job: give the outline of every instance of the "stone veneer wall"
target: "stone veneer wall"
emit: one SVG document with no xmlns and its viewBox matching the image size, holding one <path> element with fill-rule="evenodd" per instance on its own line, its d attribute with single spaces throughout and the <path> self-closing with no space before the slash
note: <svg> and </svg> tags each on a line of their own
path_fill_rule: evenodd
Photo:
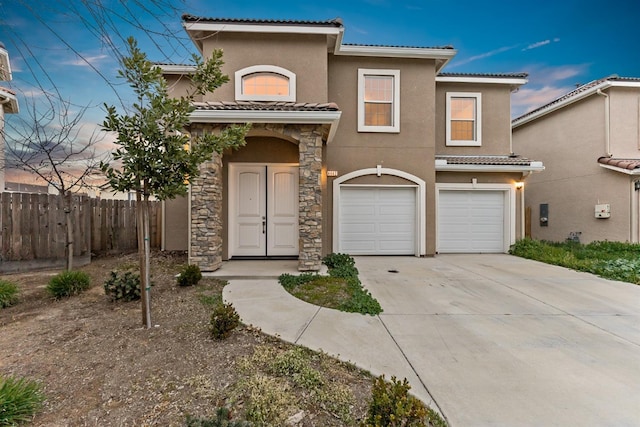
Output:
<svg viewBox="0 0 640 427">
<path fill-rule="evenodd" d="M 191 183 L 191 214 L 189 264 L 196 264 L 204 271 L 213 271 L 219 269 L 222 263 L 222 221 L 223 217 L 222 206 L 223 189 L 222 172 L 222 157 L 214 152 L 212 160 L 203 163 L 200 168 L 200 176 Z"/>
<path fill-rule="evenodd" d="M 326 131 L 325 126 L 313 125 L 253 124 L 253 129 L 264 129 L 285 135 L 298 141 L 299 153 L 299 255 L 298 270 L 303 271 L 316 271 L 320 269 L 322 256 L 322 204 L 321 181 L 323 135 Z M 213 159 L 202 164 L 200 176 L 191 183 L 191 215 L 189 263 L 198 264 L 203 271 L 217 270 L 222 264 L 223 227 L 222 196 L 223 187 L 222 174 L 222 157 L 214 153 Z M 214 132 L 219 130 L 221 126 L 194 124 L 191 132 Z"/>
<path fill-rule="evenodd" d="M 303 271 L 319 270 L 321 266 L 322 254 L 322 202 L 321 183 L 322 161 L 322 132 L 315 126 L 301 126 L 299 138 L 299 201 L 300 205 L 299 212 L 299 253 L 298 270 Z"/>
</svg>

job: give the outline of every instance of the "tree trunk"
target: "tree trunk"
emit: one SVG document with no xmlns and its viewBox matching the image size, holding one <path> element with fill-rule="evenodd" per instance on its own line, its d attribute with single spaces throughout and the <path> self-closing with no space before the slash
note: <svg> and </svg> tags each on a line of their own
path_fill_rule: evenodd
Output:
<svg viewBox="0 0 640 427">
<path fill-rule="evenodd" d="M 63 193 L 63 199 L 65 216 L 66 228 L 66 242 L 65 246 L 66 250 L 66 270 L 70 272 L 73 268 L 73 257 L 74 253 L 73 238 L 73 224 L 71 212 L 72 210 L 72 199 L 71 194 L 68 190 L 67 192 Z"/>
<path fill-rule="evenodd" d="M 149 194 L 145 191 L 143 206 L 144 210 L 144 242 L 145 264 L 145 280 L 146 284 L 145 293 L 146 294 L 145 303 L 147 327 L 151 329 L 150 302 L 151 297 L 150 292 L 151 288 L 150 273 L 150 235 L 149 200 Z"/>
<path fill-rule="evenodd" d="M 136 222 L 137 228 L 139 263 L 140 277 L 141 297 L 142 319 L 142 324 L 147 328 L 151 327 L 149 295 L 149 286 L 147 270 L 147 262 L 145 248 L 145 212 L 141 189 L 136 192 L 136 208 L 137 220 Z"/>
</svg>

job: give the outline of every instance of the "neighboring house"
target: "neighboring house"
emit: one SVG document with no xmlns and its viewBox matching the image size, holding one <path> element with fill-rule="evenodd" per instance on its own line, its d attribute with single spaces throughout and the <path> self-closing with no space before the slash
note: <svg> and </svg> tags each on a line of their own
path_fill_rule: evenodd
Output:
<svg viewBox="0 0 640 427">
<path fill-rule="evenodd" d="M 3 192 L 5 188 L 5 135 L 4 131 L 5 123 L 5 113 L 14 114 L 19 112 L 17 99 L 13 91 L 0 85 L 0 192 Z M 12 76 L 8 53 L 4 45 L 0 41 L 0 82 L 12 80 Z"/>
<path fill-rule="evenodd" d="M 639 210 L 640 186 L 640 79 L 612 76 L 586 84 L 546 105 L 513 120 L 513 140 L 516 151 L 543 160 L 546 168 L 544 173 L 533 176 L 527 181 L 526 205 L 531 207 L 531 234 L 532 238 L 556 241 L 579 240 L 585 243 L 602 240 L 640 242 Z"/>
<path fill-rule="evenodd" d="M 543 169 L 542 164 L 514 155 L 511 147 L 510 94 L 527 81 L 525 74 L 449 74 L 442 70 L 457 52 L 453 48 L 355 45 L 342 43 L 344 28 L 341 21 L 280 21 L 204 18 L 184 15 L 182 24 L 204 58 L 217 48 L 224 49 L 224 70 L 231 82 L 196 102 L 189 133 L 215 132 L 233 123 L 253 123 L 245 147 L 203 164 L 201 176 L 191 183 L 190 197 L 165 203 L 164 250 L 189 250 L 189 262 L 198 264 L 204 270 L 216 270 L 224 259 L 252 257 L 298 257 L 300 270 L 318 270 L 323 256 L 334 251 L 356 255 L 404 255 L 427 256 L 447 252 L 505 252 L 523 233 L 520 184 L 529 173 Z M 192 67 L 163 63 L 164 73 L 175 94 L 184 93 Z"/>
</svg>

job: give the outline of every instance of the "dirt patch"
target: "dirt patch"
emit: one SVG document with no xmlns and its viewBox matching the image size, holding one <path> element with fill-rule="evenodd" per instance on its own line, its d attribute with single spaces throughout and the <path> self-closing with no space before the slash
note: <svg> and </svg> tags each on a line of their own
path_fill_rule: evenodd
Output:
<svg viewBox="0 0 640 427">
<path fill-rule="evenodd" d="M 92 277 L 92 288 L 81 295 L 58 301 L 51 300 L 45 290 L 48 280 L 59 271 L 47 271 L 3 276 L 20 287 L 20 300 L 17 305 L 0 310 L 0 374 L 32 378 L 42 383 L 47 402 L 31 424 L 37 426 L 109 426 L 184 425 L 187 413 L 197 417 L 212 416 L 218 406 L 231 405 L 236 413 L 242 414 L 244 402 L 234 395 L 237 383 L 244 378 L 238 361 L 252 355 L 257 348 L 265 346 L 280 350 L 293 347 L 248 327 L 240 327 L 225 341 L 212 341 L 208 332 L 211 307 L 201 302 L 202 295 L 218 294 L 225 283 L 206 277 L 198 287 L 178 288 L 174 276 L 187 261 L 183 254 L 154 253 L 152 265 L 152 329 L 143 329 L 140 302 L 114 303 L 104 294 L 103 285 L 110 271 L 119 267 L 137 265 L 137 254 L 98 258 L 82 269 Z M 355 421 L 364 415 L 371 388 L 371 379 L 366 373 L 332 359 L 329 364 L 323 357 L 322 367 L 332 380 L 348 386 L 355 397 L 352 413 Z M 302 417 L 297 426 L 336 426 L 345 424 L 323 408 L 308 406 L 297 408 Z"/>
</svg>

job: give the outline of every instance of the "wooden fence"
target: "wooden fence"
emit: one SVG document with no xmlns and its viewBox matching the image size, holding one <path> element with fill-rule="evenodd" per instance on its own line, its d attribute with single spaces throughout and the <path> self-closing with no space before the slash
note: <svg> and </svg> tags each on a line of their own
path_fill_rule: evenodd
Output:
<svg viewBox="0 0 640 427">
<path fill-rule="evenodd" d="M 48 194 L 0 193 L 0 272 L 18 271 L 27 269 L 61 265 L 65 261 L 66 223 L 62 197 Z M 131 201 L 94 199 L 84 196 L 73 196 L 71 211 L 73 228 L 74 256 L 78 261 L 77 266 L 90 261 L 91 254 L 117 253 L 137 250 L 135 203 Z M 159 202 L 152 202 L 150 206 L 150 226 L 151 248 L 160 248 L 161 222 L 161 210 Z"/>
</svg>

